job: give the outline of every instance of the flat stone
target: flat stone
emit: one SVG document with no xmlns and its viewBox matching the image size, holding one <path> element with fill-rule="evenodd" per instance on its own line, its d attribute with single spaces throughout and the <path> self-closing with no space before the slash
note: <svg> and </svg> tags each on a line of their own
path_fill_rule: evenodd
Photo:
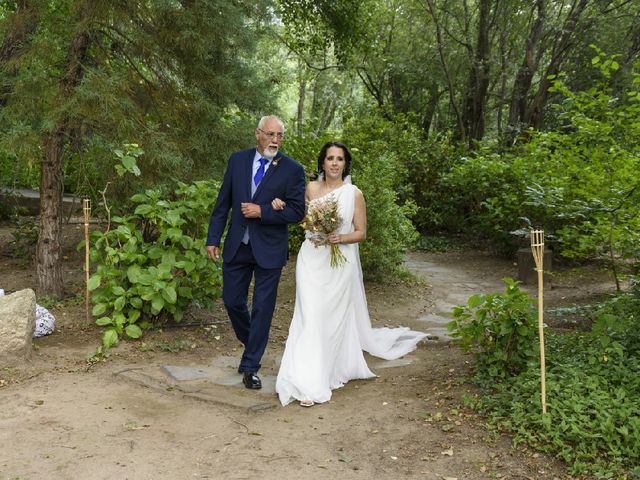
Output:
<svg viewBox="0 0 640 480">
<path fill-rule="evenodd" d="M 279 405 L 275 392 L 275 377 L 267 375 L 260 375 L 264 386 L 261 390 L 247 390 L 242 383 L 242 377 L 236 373 L 234 376 L 229 375 L 228 368 L 181 366 L 163 366 L 129 367 L 113 373 L 117 379 L 136 384 L 164 394 L 177 395 L 208 403 L 233 407 L 252 412 L 258 412 L 273 408 Z M 180 380 L 176 378 L 184 378 L 187 380 Z"/>
<path fill-rule="evenodd" d="M 168 376 L 177 381 L 186 381 L 204 379 L 212 377 L 214 373 L 211 368 L 205 367 L 176 366 L 172 365 L 163 365 L 161 368 Z"/>
<path fill-rule="evenodd" d="M 371 369 L 375 371 L 377 369 L 392 368 L 406 366 L 413 364 L 416 360 L 416 358 L 409 355 L 407 355 L 398 359 L 390 360 L 384 360 L 376 359 L 376 362 L 371 362 Z"/>
<path fill-rule="evenodd" d="M 452 319 L 451 317 L 437 314 L 429 314 L 418 318 L 418 321 L 424 323 L 427 327 L 431 326 L 435 326 L 439 327 L 442 326 L 446 326 Z M 425 330 L 420 330 L 423 331 Z"/>
</svg>

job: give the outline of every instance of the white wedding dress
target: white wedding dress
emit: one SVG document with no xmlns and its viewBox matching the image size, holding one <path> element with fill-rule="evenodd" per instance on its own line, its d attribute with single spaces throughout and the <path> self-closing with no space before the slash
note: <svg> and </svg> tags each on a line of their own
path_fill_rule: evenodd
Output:
<svg viewBox="0 0 640 480">
<path fill-rule="evenodd" d="M 363 350 L 377 357 L 385 359 L 396 359 L 415 349 L 417 343 L 428 335 L 405 328 L 372 328 L 368 312 L 360 262 L 358 244 L 342 244 L 338 246 L 348 261 L 343 265 L 334 269 L 330 265 L 330 246 L 315 246 L 309 239 L 309 232 L 297 256 L 296 271 L 296 301 L 288 338 L 276 382 L 276 391 L 283 406 L 295 400 L 310 400 L 317 403 L 327 402 L 331 398 L 332 390 L 341 387 L 350 380 L 375 377 L 364 359 Z M 356 186 L 347 183 L 327 195 L 334 195 L 338 202 L 341 217 L 346 220 L 338 232 L 345 233 L 352 232 Z M 326 200 L 326 196 L 310 201 L 309 209 L 316 201 Z"/>
</svg>

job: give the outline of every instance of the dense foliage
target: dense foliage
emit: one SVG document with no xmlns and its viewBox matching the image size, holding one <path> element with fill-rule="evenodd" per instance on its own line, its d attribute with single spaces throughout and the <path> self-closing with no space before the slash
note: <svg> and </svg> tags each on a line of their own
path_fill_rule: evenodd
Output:
<svg viewBox="0 0 640 480">
<path fill-rule="evenodd" d="M 92 233 L 91 262 L 97 265 L 95 273 L 90 278 L 88 287 L 92 290 L 93 316 L 98 317 L 96 324 L 105 327 L 101 352 L 116 344 L 121 334 L 131 338 L 140 338 L 143 328 L 162 321 L 180 321 L 190 304 L 208 305 L 221 294 L 221 275 L 220 266 L 209 260 L 204 249 L 209 215 L 216 197 L 218 185 L 202 181 L 188 185 L 179 183 L 173 195 L 166 196 L 159 190 L 150 190 L 133 196 L 132 201 L 137 204 L 134 214 L 112 218 L 113 228 L 105 232 L 97 231 Z"/>
<path fill-rule="evenodd" d="M 518 284 L 513 279 L 505 278 L 506 289 L 504 293 L 483 295 L 477 294 L 470 297 L 466 306 L 458 306 L 453 309 L 453 321 L 449 323 L 448 328 L 454 338 L 460 338 L 460 347 L 465 352 L 472 351 L 475 362 L 474 366 L 477 378 L 488 384 L 519 373 L 525 370 L 534 359 L 538 358 L 537 343 L 537 317 L 536 310 L 528 295 L 519 289 Z"/>
<path fill-rule="evenodd" d="M 585 91 L 572 92 L 562 78 L 554 79 L 553 90 L 562 93 L 564 101 L 554 106 L 561 129 L 544 132 L 531 132 L 530 141 L 523 145 L 500 153 L 487 147 L 462 158 L 443 174 L 442 186 L 452 193 L 449 205 L 441 204 L 440 208 L 465 226 L 466 231 L 479 233 L 506 251 L 516 245 L 509 232 L 528 226 L 544 227 L 557 253 L 566 258 L 605 260 L 614 271 L 622 265 L 636 269 L 640 242 L 640 185 L 636 171 L 640 171 L 640 75 L 635 74 L 631 88 L 621 97 L 615 95 L 611 85 L 618 68 L 614 59 L 600 52 L 591 60 L 600 76 L 598 82 Z"/>
<path fill-rule="evenodd" d="M 551 453 L 569 464 L 573 473 L 588 473 L 600 478 L 636 478 L 640 473 L 637 467 L 640 457 L 640 408 L 637 399 L 640 394 L 640 338 L 637 327 L 640 316 L 640 289 L 637 285 L 630 293 L 618 296 L 598 307 L 592 313 L 594 324 L 592 331 L 559 334 L 548 331 L 545 337 L 547 414 L 541 414 L 539 365 L 537 361 L 523 361 L 536 341 L 531 337 L 529 329 L 518 330 L 519 320 L 531 316 L 531 303 L 507 301 L 509 297 L 526 296 L 511 283 L 511 294 L 476 297 L 467 308 L 459 307 L 450 328 L 461 338 L 464 349 L 474 351 L 474 378 L 482 389 L 482 394 L 467 398 L 467 403 L 486 415 L 492 424 L 513 433 L 516 444 L 524 442 L 544 452 Z M 489 306 L 492 315 L 489 322 L 486 313 Z M 476 305 L 484 297 L 486 302 Z"/>
</svg>

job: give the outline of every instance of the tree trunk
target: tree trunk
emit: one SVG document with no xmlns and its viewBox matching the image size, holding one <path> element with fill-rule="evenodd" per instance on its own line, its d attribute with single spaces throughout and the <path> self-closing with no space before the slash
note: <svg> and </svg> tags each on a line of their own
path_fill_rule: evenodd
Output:
<svg viewBox="0 0 640 480">
<path fill-rule="evenodd" d="M 64 151 L 70 120 L 69 114 L 65 112 L 46 136 L 44 143 L 44 157 L 41 162 L 40 193 L 40 211 L 39 234 L 36 256 L 36 266 L 38 281 L 38 294 L 63 297 L 63 281 L 61 259 L 62 217 L 62 201 L 64 185 L 62 168 Z M 88 25 L 93 7 L 93 2 L 89 0 L 82 7 L 77 31 L 72 41 L 64 68 L 63 76 L 60 81 L 60 93 L 56 104 L 63 109 L 84 77 L 84 65 L 91 39 Z"/>
<path fill-rule="evenodd" d="M 446 80 L 449 94 L 450 104 L 455 116 L 458 128 L 457 136 L 459 140 L 465 141 L 467 134 L 463 118 L 456 103 L 455 95 L 455 91 L 448 64 L 445 57 L 442 27 L 440 24 L 435 3 L 435 0 L 427 0 L 426 2 L 427 8 L 434 22 L 434 25 L 436 29 L 437 45 L 440 60 Z"/>
<path fill-rule="evenodd" d="M 56 130 L 50 133 L 45 142 L 44 149 L 45 149 L 44 158 L 41 163 L 40 190 L 40 216 L 38 242 L 36 255 L 38 284 L 38 294 L 43 295 L 48 295 L 60 298 L 63 294 L 63 282 L 61 262 L 62 211 L 63 184 L 62 159 L 64 145 L 64 125 L 60 125 Z"/>
<path fill-rule="evenodd" d="M 325 102 L 325 106 L 321 117 L 316 130 L 316 135 L 319 136 L 323 134 L 329 127 L 334 118 L 337 106 L 336 97 L 332 96 Z"/>
<path fill-rule="evenodd" d="M 537 60 L 541 57 L 535 53 L 543 31 L 546 21 L 546 0 L 536 0 L 537 17 L 532 26 L 526 42 L 524 57 L 521 65 L 517 73 L 513 86 L 509 110 L 508 128 L 509 134 L 508 142 L 511 143 L 520 130 L 525 120 L 529 92 L 531 85 L 533 76 L 538 67 Z"/>
<path fill-rule="evenodd" d="M 550 62 L 546 69 L 544 74 L 541 79 L 537 92 L 529 107 L 526 122 L 531 127 L 535 129 L 539 129 L 542 123 L 544 110 L 549 94 L 548 90 L 552 83 L 550 76 L 556 76 L 560 71 L 562 63 L 566 58 L 572 46 L 573 36 L 576 30 L 579 19 L 589 2 L 589 0 L 576 0 L 568 16 L 563 25 L 562 32 L 552 51 Z"/>
<path fill-rule="evenodd" d="M 640 53 L 640 16 L 636 16 L 633 21 L 629 29 L 630 45 L 625 60 L 625 64 L 631 65 L 638 57 Z"/>
<path fill-rule="evenodd" d="M 465 106 L 463 110 L 465 127 L 471 147 L 477 141 L 483 138 L 485 130 L 485 109 L 490 78 L 489 77 L 490 68 L 489 55 L 490 51 L 489 34 L 490 25 L 489 16 L 491 9 L 491 0 L 481 0 L 479 7 L 478 27 L 477 40 L 473 64 L 470 72 L 467 93 L 465 100 Z"/>
<path fill-rule="evenodd" d="M 306 97 L 306 91 L 307 81 L 303 63 L 299 61 L 299 73 L 298 77 L 299 85 L 299 95 L 297 104 L 296 127 L 298 135 L 302 134 L 302 130 L 304 123 L 304 109 Z"/>
<path fill-rule="evenodd" d="M 437 107 L 441 96 L 445 91 L 438 91 L 438 85 L 434 83 L 429 86 L 429 90 L 430 94 L 429 99 L 425 107 L 425 111 L 422 117 L 421 126 L 424 132 L 428 135 L 433 125 L 434 118 L 437 111 Z"/>
</svg>

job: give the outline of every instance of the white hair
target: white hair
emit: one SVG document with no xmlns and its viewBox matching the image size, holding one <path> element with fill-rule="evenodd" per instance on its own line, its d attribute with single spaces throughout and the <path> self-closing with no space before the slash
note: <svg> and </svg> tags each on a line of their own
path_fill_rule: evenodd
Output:
<svg viewBox="0 0 640 480">
<path fill-rule="evenodd" d="M 262 129 L 266 121 L 272 119 L 277 121 L 282 128 L 284 133 L 285 128 L 284 124 L 281 119 L 276 116 L 272 115 L 262 116 L 258 123 L 257 128 L 258 128 Z"/>
</svg>

